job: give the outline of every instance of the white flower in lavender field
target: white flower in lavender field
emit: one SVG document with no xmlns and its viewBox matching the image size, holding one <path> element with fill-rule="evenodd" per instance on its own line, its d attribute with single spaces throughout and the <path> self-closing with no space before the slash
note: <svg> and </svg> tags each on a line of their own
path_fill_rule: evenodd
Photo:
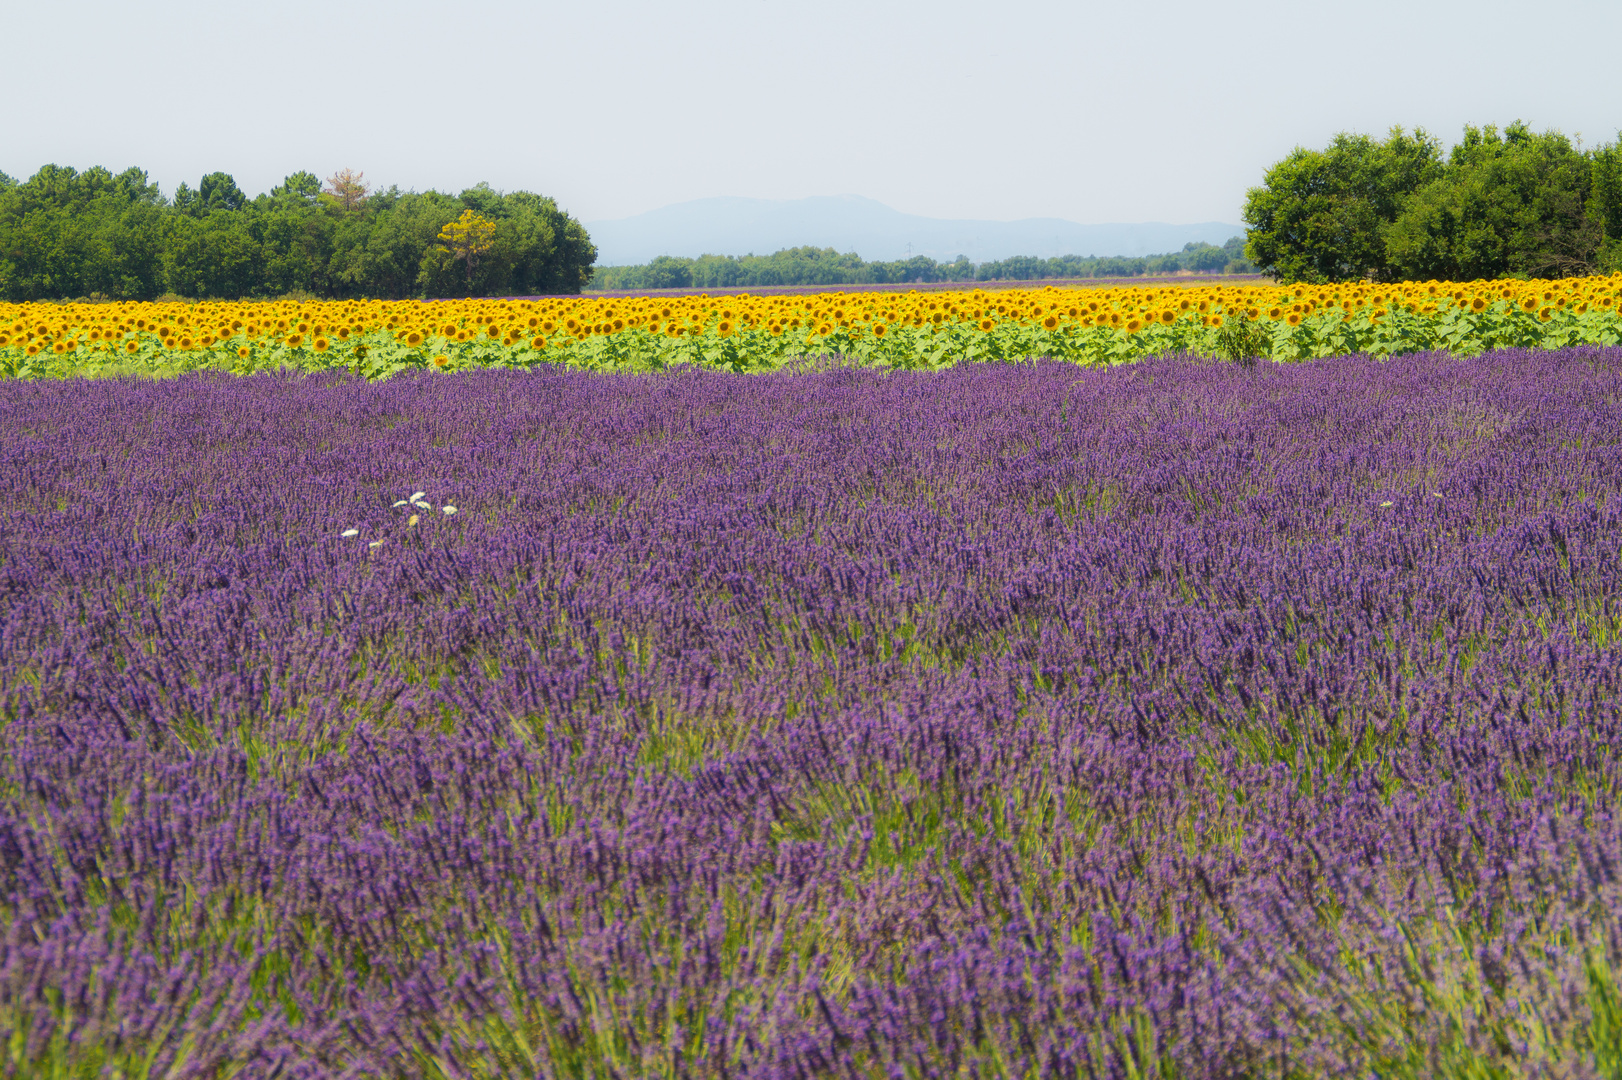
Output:
<svg viewBox="0 0 1622 1080">
<path fill-rule="evenodd" d="M 1443 498 L 1442 493 L 1438 492 L 1431 492 L 1432 495 L 1437 498 Z"/>
<path fill-rule="evenodd" d="M 453 515 L 457 513 L 457 508 L 452 505 L 447 505 L 442 507 L 442 511 L 444 515 L 449 516 Z"/>
<path fill-rule="evenodd" d="M 1395 503 L 1388 501 L 1380 503 L 1381 508 L 1387 508 L 1392 507 Z"/>
<path fill-rule="evenodd" d="M 384 541 L 380 539 L 369 543 L 369 548 L 377 548 L 383 545 Z"/>
<path fill-rule="evenodd" d="M 352 537 L 358 535 L 359 530 L 355 528 L 350 528 L 340 533 L 340 537 Z"/>
<path fill-rule="evenodd" d="M 425 496 L 425 492 L 421 491 L 417 491 L 405 499 L 400 500 L 391 505 L 397 507 L 410 504 L 415 505 Z"/>
<path fill-rule="evenodd" d="M 420 519 L 418 514 L 412 514 L 407 521 L 408 527 L 413 527 L 417 525 Z"/>
</svg>

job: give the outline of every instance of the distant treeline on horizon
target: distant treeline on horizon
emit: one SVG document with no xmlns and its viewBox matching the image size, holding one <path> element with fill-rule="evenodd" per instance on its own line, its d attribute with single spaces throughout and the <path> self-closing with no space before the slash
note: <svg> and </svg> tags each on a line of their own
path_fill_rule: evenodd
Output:
<svg viewBox="0 0 1622 1080">
<path fill-rule="evenodd" d="M 1179 252 L 1141 257 L 1069 255 L 1045 258 L 1024 255 L 974 264 L 964 256 L 945 264 L 923 255 L 904 260 L 866 262 L 854 253 L 839 254 L 834 248 L 800 247 L 782 250 L 768 256 L 703 255 L 696 259 L 661 255 L 645 265 L 596 267 L 588 289 L 615 290 L 881 284 L 1136 277 L 1192 271 L 1206 273 L 1256 273 L 1257 267 L 1244 257 L 1245 237 L 1235 236 L 1219 247 L 1208 243 L 1189 243 Z"/>
<path fill-rule="evenodd" d="M 67 299 L 149 300 L 164 297 L 233 299 L 305 294 L 322 298 L 417 298 L 576 293 L 589 281 L 596 253 L 583 226 L 548 197 L 523 191 L 501 193 L 482 183 L 457 194 L 373 189 L 348 169 L 324 182 L 310 171 L 292 173 L 269 193 L 250 198 L 222 171 L 204 176 L 196 190 L 184 183 L 167 199 L 143 170 L 85 169 L 47 165 L 21 184 L 0 172 L 0 300 L 16 302 Z"/>
</svg>

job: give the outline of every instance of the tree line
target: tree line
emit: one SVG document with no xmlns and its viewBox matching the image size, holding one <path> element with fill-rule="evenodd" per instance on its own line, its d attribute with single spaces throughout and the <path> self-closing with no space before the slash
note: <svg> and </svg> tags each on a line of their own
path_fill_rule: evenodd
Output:
<svg viewBox="0 0 1622 1080">
<path fill-rule="evenodd" d="M 1462 140 L 1443 158 L 1440 141 L 1418 128 L 1411 134 L 1395 126 L 1384 140 L 1342 132 L 1323 150 L 1298 149 L 1266 171 L 1262 186 L 1249 190 L 1244 212 L 1248 240 L 1245 253 L 1264 271 L 1286 282 L 1457 280 L 1580 276 L 1622 270 L 1622 149 L 1615 142 L 1585 150 L 1557 130 L 1536 133 L 1520 120 L 1504 128 L 1466 126 Z"/>
<path fill-rule="evenodd" d="M 1143 257 L 1064 256 L 1048 258 L 1021 256 L 975 264 L 962 255 L 947 264 L 922 255 L 895 261 L 864 261 L 855 253 L 840 253 L 832 248 L 800 247 L 781 250 L 769 256 L 701 255 L 698 259 L 662 255 L 643 265 L 596 267 L 590 286 L 593 290 L 631 290 L 673 288 L 718 288 L 995 281 L 1159 275 L 1191 271 L 1205 273 L 1239 273 L 1256 271 L 1244 256 L 1244 237 L 1234 237 L 1223 246 L 1192 242 L 1179 252 Z"/>
<path fill-rule="evenodd" d="M 143 170 L 132 168 L 117 174 L 99 166 L 85 171 L 49 164 L 20 184 L 0 172 L 0 297 L 12 302 L 90 297 L 145 301 L 167 294 L 190 298 L 247 298 L 303 293 L 326 298 L 412 298 L 577 293 L 589 282 L 596 252 L 583 226 L 549 198 L 524 191 L 501 193 L 482 183 L 455 196 L 434 191 L 369 190 L 362 175 L 343 170 L 324 183 L 310 171 L 295 172 L 270 192 L 251 199 L 222 171 L 204 176 L 195 190 L 183 182 L 168 200 Z"/>
</svg>

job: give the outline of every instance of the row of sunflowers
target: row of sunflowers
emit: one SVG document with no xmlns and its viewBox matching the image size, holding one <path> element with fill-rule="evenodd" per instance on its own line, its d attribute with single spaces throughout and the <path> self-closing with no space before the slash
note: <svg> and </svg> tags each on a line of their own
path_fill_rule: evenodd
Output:
<svg viewBox="0 0 1622 1080">
<path fill-rule="evenodd" d="M 1493 348 L 1615 344 L 1622 340 L 1621 275 L 1548 281 L 1495 281 L 1299 286 L 1176 285 L 1156 287 L 1030 289 L 614 298 L 573 297 L 530 300 L 132 303 L 0 304 L 0 377 L 174 375 L 189 370 L 347 369 L 374 379 L 414 369 L 456 370 L 553 364 L 603 370 L 657 370 L 684 364 L 743 371 L 775 369 L 808 357 L 839 355 L 878 365 L 931 369 L 963 361 L 1050 358 L 1109 365 L 1169 352 L 1287 361 L 1350 353 L 1391 354 L 1441 347 L 1468 356 Z"/>
</svg>

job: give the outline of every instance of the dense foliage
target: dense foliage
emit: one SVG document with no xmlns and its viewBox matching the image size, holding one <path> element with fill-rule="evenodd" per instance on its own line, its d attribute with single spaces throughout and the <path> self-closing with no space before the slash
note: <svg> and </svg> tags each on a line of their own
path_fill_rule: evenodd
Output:
<svg viewBox="0 0 1622 1080">
<path fill-rule="evenodd" d="M 1517 277 L 1556 278 L 1622 270 L 1622 148 L 1615 142 L 1583 151 L 1560 132 L 1535 133 L 1519 121 L 1504 129 L 1466 127 L 1463 140 L 1443 160 L 1439 141 L 1419 129 L 1411 135 L 1396 127 L 1383 142 L 1364 135 L 1341 134 L 1322 152 L 1300 148 L 1267 170 L 1263 185 L 1250 190 L 1243 215 L 1249 229 L 1246 253 L 1259 267 L 1286 282 L 1328 282 L 1368 278 L 1378 281 Z"/>
<path fill-rule="evenodd" d="M 869 284 L 1031 280 L 1160 275 L 1191 271 L 1202 273 L 1247 273 L 1256 268 L 1243 257 L 1244 238 L 1236 237 L 1221 247 L 1205 243 L 1189 243 L 1181 252 L 1144 257 L 1085 257 L 1072 255 L 1050 258 L 1023 256 L 974 264 L 962 255 L 952 263 L 939 263 L 924 255 L 904 260 L 864 262 L 858 255 L 811 247 L 786 249 L 769 256 L 702 256 L 696 259 L 661 256 L 642 266 L 604 266 L 595 269 L 590 288 L 602 290 L 633 290 Z"/>
<path fill-rule="evenodd" d="M 250 200 L 223 172 L 205 176 L 195 191 L 183 183 L 169 201 L 139 168 L 116 175 L 101 167 L 84 171 L 49 165 L 21 184 L 0 180 L 0 298 L 14 302 L 99 296 L 144 301 L 162 296 L 236 298 L 305 292 L 315 296 L 388 298 L 576 293 L 589 281 L 595 252 L 583 227 L 548 198 L 526 192 L 499 193 L 482 184 L 455 196 L 388 189 L 370 193 L 345 171 L 326 191 L 314 173 L 297 172 L 270 193 Z M 473 263 L 441 232 L 468 212 L 489 226 L 489 248 Z"/>
<path fill-rule="evenodd" d="M 1230 1078 L 1615 1076 L 1622 1065 L 1621 626 L 1616 538 L 1622 526 L 1622 350 L 1588 348 L 1240 368 L 1169 360 L 1098 372 L 1064 364 L 967 366 L 941 373 L 641 377 L 510 371 L 367 383 L 344 377 L 0 384 L 0 1051 L 10 1075 L 144 1078 L 1017 1076 Z"/>
<path fill-rule="evenodd" d="M 1497 282 L 1431 283 L 1410 289 L 1364 286 L 1089 288 L 940 292 L 596 298 L 529 301 L 140 304 L 0 306 L 0 377 L 167 375 L 206 368 L 242 372 L 340 367 L 374 379 L 412 370 L 562 365 L 600 370 L 656 370 L 681 365 L 764 371 L 830 353 L 873 366 L 941 368 L 965 361 L 1058 358 L 1086 364 L 1114 364 L 1167 352 L 1288 360 L 1366 352 L 1382 355 L 1442 348 L 1467 356 L 1490 348 L 1614 344 L 1622 339 L 1621 276 L 1530 284 Z"/>
</svg>

